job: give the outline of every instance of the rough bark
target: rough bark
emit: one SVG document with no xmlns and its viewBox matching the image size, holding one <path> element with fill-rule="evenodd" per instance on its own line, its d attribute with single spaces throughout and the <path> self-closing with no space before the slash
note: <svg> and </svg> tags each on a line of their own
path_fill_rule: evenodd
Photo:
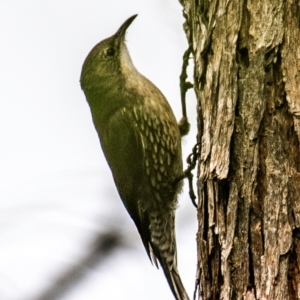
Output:
<svg viewBox="0 0 300 300">
<path fill-rule="evenodd" d="M 192 47 L 195 67 L 194 72 L 194 87 L 198 102 L 198 138 L 201 145 L 198 174 L 198 190 L 199 196 L 198 215 L 199 225 L 197 238 L 198 250 L 198 299 L 300 299 L 300 150 L 299 145 L 300 129 L 300 0 L 181 0 L 186 21 L 184 27 L 189 43 Z"/>
</svg>

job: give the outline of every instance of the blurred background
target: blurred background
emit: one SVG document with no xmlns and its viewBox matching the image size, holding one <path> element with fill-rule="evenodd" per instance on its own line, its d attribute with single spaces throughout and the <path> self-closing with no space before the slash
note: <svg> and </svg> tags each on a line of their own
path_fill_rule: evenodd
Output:
<svg viewBox="0 0 300 300">
<path fill-rule="evenodd" d="M 188 46 L 182 27 L 184 21 L 180 4 L 175 0 L 94 0 L 53 0 L 49 1 L 33 0 L 1 0 L 0 5 L 0 21 L 1 35 L 0 58 L 0 258 L 0 300 L 36 300 L 65 299 L 69 300 L 130 299 L 174 299 L 162 272 L 150 264 L 135 227 L 120 201 L 109 169 L 104 158 L 85 98 L 79 84 L 81 67 L 87 54 L 96 43 L 113 34 L 126 19 L 135 13 L 139 14 L 127 32 L 127 44 L 134 63 L 139 71 L 157 85 L 169 101 L 178 120 L 181 116 L 179 84 L 183 53 Z M 190 202 L 186 181 L 177 212 L 177 230 L 179 270 L 188 293 L 193 296 L 196 268 L 196 211 Z M 192 127 L 190 134 L 182 140 L 184 161 L 196 142 L 196 102 L 193 92 L 189 91 L 187 99 L 188 113 Z"/>
</svg>

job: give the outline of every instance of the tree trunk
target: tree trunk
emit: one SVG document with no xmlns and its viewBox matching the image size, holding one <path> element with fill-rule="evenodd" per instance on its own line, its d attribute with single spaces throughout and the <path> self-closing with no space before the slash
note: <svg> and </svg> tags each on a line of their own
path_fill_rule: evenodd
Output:
<svg viewBox="0 0 300 300">
<path fill-rule="evenodd" d="M 198 138 L 201 145 L 198 172 L 198 191 L 199 195 L 198 216 L 199 225 L 197 238 L 198 252 L 198 299 L 300 299 L 300 160 L 299 149 L 300 125 L 300 0 L 181 0 L 186 21 L 184 27 L 194 58 L 194 87 L 198 102 Z"/>
</svg>

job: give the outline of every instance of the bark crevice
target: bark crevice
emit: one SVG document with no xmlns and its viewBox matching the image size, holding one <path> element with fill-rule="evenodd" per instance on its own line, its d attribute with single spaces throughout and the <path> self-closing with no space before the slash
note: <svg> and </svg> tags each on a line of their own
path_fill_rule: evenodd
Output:
<svg viewBox="0 0 300 300">
<path fill-rule="evenodd" d="M 199 231 L 197 236 L 198 248 L 199 299 L 300 299 L 300 197 L 300 153 L 299 149 L 300 125 L 300 14 L 294 13 L 300 10 L 297 0 L 285 1 L 281 0 L 267 1 L 254 0 L 204 1 L 183 0 L 182 3 L 187 22 L 185 29 L 189 41 L 193 48 L 195 70 L 194 74 L 196 95 L 198 100 L 198 139 L 201 144 L 198 174 L 200 204 L 198 208 Z"/>
</svg>

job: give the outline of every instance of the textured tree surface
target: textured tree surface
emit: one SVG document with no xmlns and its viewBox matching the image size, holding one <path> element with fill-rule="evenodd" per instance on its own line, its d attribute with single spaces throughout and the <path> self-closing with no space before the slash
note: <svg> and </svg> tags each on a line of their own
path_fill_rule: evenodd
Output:
<svg viewBox="0 0 300 300">
<path fill-rule="evenodd" d="M 299 151 L 300 123 L 300 0 L 181 0 L 186 21 L 184 27 L 189 43 L 192 48 L 195 66 L 194 75 L 194 87 L 198 102 L 198 138 L 201 145 L 201 153 L 199 158 L 198 181 L 199 204 L 198 209 L 199 230 L 197 235 L 198 253 L 198 299 L 300 299 L 300 155 Z"/>
</svg>

